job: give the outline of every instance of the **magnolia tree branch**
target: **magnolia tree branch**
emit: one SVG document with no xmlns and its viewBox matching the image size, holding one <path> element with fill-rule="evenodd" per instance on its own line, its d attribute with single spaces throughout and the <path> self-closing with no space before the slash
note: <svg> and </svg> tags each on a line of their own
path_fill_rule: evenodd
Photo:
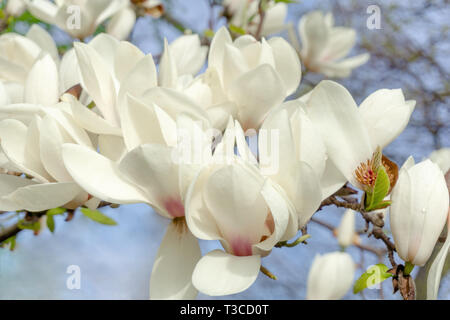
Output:
<svg viewBox="0 0 450 320">
<path fill-rule="evenodd" d="M 362 251 L 366 251 L 374 254 L 379 258 L 380 258 L 387 253 L 387 250 L 380 249 L 372 247 L 371 246 L 357 243 L 353 243 L 352 245 L 362 250 Z M 311 221 L 331 231 L 331 232 L 335 232 L 336 228 L 332 225 L 320 220 L 316 218 L 311 218 Z"/>
<path fill-rule="evenodd" d="M 0 244 L 12 237 L 15 236 L 23 230 L 26 230 L 19 227 L 19 223 L 16 223 L 0 231 Z M 30 222 L 39 220 L 39 218 L 47 214 L 47 211 L 37 212 L 32 212 L 24 211 L 25 215 L 25 220 Z M 98 207 L 99 208 L 108 206 L 112 208 L 116 208 L 120 206 L 119 205 L 104 201 L 101 201 Z M 72 220 L 75 214 L 75 210 L 67 210 L 67 215 L 65 221 L 67 222 Z"/>
<path fill-rule="evenodd" d="M 383 231 L 384 224 L 383 213 L 374 211 L 365 212 L 363 200 L 354 202 L 354 199 L 346 199 L 347 195 L 342 195 L 343 189 L 348 187 L 344 187 L 333 195 L 323 201 L 319 209 L 320 210 L 325 206 L 334 205 L 337 207 L 341 207 L 351 209 L 360 213 L 366 223 L 366 227 L 365 231 L 368 235 L 380 240 L 384 243 L 387 249 L 386 253 L 392 266 L 392 268 L 388 271 L 393 275 L 392 280 L 394 292 L 399 291 L 404 300 L 415 300 L 415 288 L 414 281 L 410 274 L 405 273 L 405 267 L 396 263 L 394 256 L 394 251 L 396 251 L 395 245 Z M 317 220 L 318 219 L 312 218 L 311 220 L 324 226 L 332 230 L 333 227 Z M 372 225 L 372 228 L 369 233 L 370 225 Z M 344 200 L 338 200 L 339 197 Z M 379 255 L 380 258 L 383 255 Z"/>
<path fill-rule="evenodd" d="M 255 37 L 258 41 L 261 38 L 262 30 L 265 18 L 265 10 L 263 7 L 263 2 L 264 4 L 265 0 L 260 0 L 259 3 L 258 8 L 258 12 L 260 19 L 255 35 Z"/>
</svg>

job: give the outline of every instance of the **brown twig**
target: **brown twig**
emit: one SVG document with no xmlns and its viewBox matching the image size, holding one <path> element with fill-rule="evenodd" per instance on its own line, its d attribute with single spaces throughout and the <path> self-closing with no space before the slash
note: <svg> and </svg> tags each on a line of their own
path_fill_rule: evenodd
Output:
<svg viewBox="0 0 450 320">
<path fill-rule="evenodd" d="M 264 0 L 260 0 L 259 2 L 258 9 L 258 13 L 260 18 L 259 23 L 257 29 L 255 33 L 255 37 L 258 41 L 261 37 L 262 31 L 266 13 L 263 7 Z"/>
</svg>

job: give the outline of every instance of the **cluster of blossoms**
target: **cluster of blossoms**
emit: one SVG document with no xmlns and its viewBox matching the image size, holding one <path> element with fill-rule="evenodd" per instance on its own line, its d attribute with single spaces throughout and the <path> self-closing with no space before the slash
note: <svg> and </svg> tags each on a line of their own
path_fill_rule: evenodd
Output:
<svg viewBox="0 0 450 320">
<path fill-rule="evenodd" d="M 358 106 L 346 88 L 331 80 L 323 80 L 307 94 L 296 99 L 287 99 L 300 87 L 302 66 L 296 48 L 280 36 L 259 40 L 249 34 L 233 38 L 225 26 L 216 32 L 209 47 L 203 46 L 198 35 L 184 35 L 169 44 L 166 40 L 157 70 L 153 57 L 123 39 L 128 32 L 122 22 L 137 19 L 132 5 L 154 7 L 160 3 L 149 1 L 97 1 L 85 1 L 82 29 L 66 30 L 82 40 L 106 19 L 112 17 L 107 28 L 113 36 L 102 32 L 87 43 L 75 42 L 74 47 L 60 56 L 52 37 L 40 26 L 34 24 L 25 36 L 10 33 L 0 36 L 0 135 L 1 142 L 0 210 L 42 212 L 56 207 L 97 209 L 101 201 L 117 204 L 145 203 L 170 222 L 154 262 L 150 283 L 150 299 L 193 299 L 200 292 L 215 296 L 242 292 L 254 283 L 261 269 L 261 261 L 275 247 L 295 237 L 307 224 L 323 202 L 349 182 L 365 194 L 363 209 L 366 214 L 381 212 L 384 220 L 389 206 L 392 232 L 398 255 L 407 263 L 423 266 L 429 258 L 448 218 L 449 196 L 444 174 L 450 165 L 446 150 L 416 165 L 411 158 L 399 170 L 381 151 L 407 127 L 416 102 L 405 99 L 401 89 L 382 89 L 371 94 Z M 315 12 L 303 17 L 298 26 L 303 45 L 299 55 L 310 70 L 334 77 L 344 77 L 368 59 L 367 54 L 343 60 L 355 43 L 355 32 L 350 29 L 333 27 L 332 15 Z M 354 278 L 355 266 L 348 253 L 332 253 L 316 258 L 309 275 L 307 296 L 311 299 L 339 299 L 349 290 Z M 61 21 L 63 29 L 69 1 L 29 1 L 30 11 L 45 22 Z M 358 241 L 354 229 L 355 212 L 348 210 L 338 230 L 338 243 L 344 247 Z M 266 35 L 279 30 L 286 13 L 285 4 L 271 5 L 262 33 Z M 256 2 L 227 1 L 227 13 L 244 22 L 258 10 Z M 450 243 L 448 236 L 430 279 L 434 286 L 429 296 L 436 297 L 440 274 Z M 214 250 L 202 256 L 198 240 L 220 240 L 224 250 Z M 244 27 L 254 34 L 258 24 Z M 381 186 L 384 176 L 387 188 Z"/>
</svg>

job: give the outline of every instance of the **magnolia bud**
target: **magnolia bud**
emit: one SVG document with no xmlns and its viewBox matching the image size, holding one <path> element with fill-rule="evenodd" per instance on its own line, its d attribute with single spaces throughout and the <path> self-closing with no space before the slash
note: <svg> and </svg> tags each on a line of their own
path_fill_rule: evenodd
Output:
<svg viewBox="0 0 450 320">
<path fill-rule="evenodd" d="M 393 236 L 397 252 L 402 259 L 415 265 L 423 266 L 429 258 L 444 226 L 449 205 L 449 196 L 444 176 L 442 172 L 438 166 L 428 159 L 415 165 L 413 159 L 409 158 L 402 167 L 397 184 L 392 193 L 392 204 L 390 210 L 390 222 Z"/>
<path fill-rule="evenodd" d="M 335 300 L 340 299 L 345 295 L 352 285 L 355 271 L 355 265 L 351 257 L 348 253 L 340 252 L 335 252 L 322 255 L 317 255 L 314 260 L 308 276 L 307 291 L 307 300 Z"/>
<path fill-rule="evenodd" d="M 7 14 L 17 17 L 21 16 L 25 11 L 26 9 L 26 5 L 24 1 L 22 0 L 9 0 L 7 1 L 6 10 Z"/>
<path fill-rule="evenodd" d="M 349 246 L 353 243 L 354 239 L 355 231 L 355 213 L 352 209 L 347 209 L 342 217 L 341 222 L 337 230 L 337 239 L 340 246 L 345 247 Z"/>
<path fill-rule="evenodd" d="M 444 174 L 448 172 L 450 169 L 450 148 L 441 148 L 443 149 L 436 150 L 432 152 L 429 156 L 429 159 L 435 163 L 440 167 Z"/>
</svg>

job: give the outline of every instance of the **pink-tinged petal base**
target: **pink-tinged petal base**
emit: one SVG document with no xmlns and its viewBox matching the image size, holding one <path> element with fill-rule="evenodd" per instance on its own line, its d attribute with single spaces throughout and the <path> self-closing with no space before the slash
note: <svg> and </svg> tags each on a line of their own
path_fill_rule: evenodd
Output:
<svg viewBox="0 0 450 320">
<path fill-rule="evenodd" d="M 241 237 L 237 237 L 230 241 L 230 244 L 232 252 L 235 256 L 251 256 L 252 254 L 252 248 L 251 243 L 246 239 Z"/>
<path fill-rule="evenodd" d="M 182 204 L 181 200 L 177 199 L 169 198 L 164 203 L 164 207 L 167 211 L 171 217 L 175 218 L 180 217 L 184 217 L 185 215 L 185 209 L 183 204 Z"/>
</svg>

